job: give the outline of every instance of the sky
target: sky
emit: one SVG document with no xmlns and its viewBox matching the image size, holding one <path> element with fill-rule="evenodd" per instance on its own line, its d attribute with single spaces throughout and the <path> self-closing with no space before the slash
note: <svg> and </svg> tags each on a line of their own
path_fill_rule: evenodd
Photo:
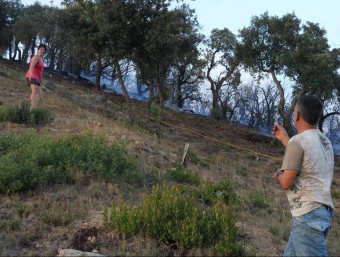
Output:
<svg viewBox="0 0 340 257">
<path fill-rule="evenodd" d="M 286 14 L 294 12 L 303 25 L 308 21 L 318 23 L 320 27 L 325 29 L 327 32 L 326 36 L 331 48 L 340 48 L 340 0 L 285 0 L 281 1 L 263 0 L 184 0 L 191 8 L 196 10 L 197 19 L 201 26 L 203 27 L 201 33 L 207 36 L 209 36 L 212 29 L 216 28 L 219 29 L 227 28 L 237 36 L 239 30 L 250 25 L 251 18 L 254 16 L 259 16 L 268 11 L 269 16 L 276 16 L 281 17 Z M 33 4 L 35 0 L 22 0 L 22 4 L 29 5 Z M 51 0 L 38 0 L 42 4 L 51 5 Z M 53 6 L 60 6 L 61 0 L 53 0 Z"/>
</svg>

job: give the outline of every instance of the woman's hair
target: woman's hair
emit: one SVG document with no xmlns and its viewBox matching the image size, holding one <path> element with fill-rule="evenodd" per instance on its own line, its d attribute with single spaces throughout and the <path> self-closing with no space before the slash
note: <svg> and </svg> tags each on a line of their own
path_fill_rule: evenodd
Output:
<svg viewBox="0 0 340 257">
<path fill-rule="evenodd" d="M 45 52 L 47 51 L 47 48 L 45 44 L 40 44 L 38 47 L 38 51 L 40 48 L 44 48 Z"/>
</svg>

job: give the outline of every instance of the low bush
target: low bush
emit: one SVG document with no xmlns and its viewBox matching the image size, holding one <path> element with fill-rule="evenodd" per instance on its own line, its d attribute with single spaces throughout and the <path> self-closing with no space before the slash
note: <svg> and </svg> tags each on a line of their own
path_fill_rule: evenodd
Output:
<svg viewBox="0 0 340 257">
<path fill-rule="evenodd" d="M 19 106 L 14 106 L 0 107 L 0 122 L 11 122 L 16 123 L 25 124 L 29 126 L 40 125 L 45 125 L 49 122 L 54 119 L 53 113 L 48 109 L 44 108 L 38 108 L 31 110 L 30 109 L 30 105 L 28 101 L 22 101 Z"/>
<path fill-rule="evenodd" d="M 167 172 L 172 179 L 177 182 L 191 185 L 198 185 L 199 183 L 199 177 L 195 174 L 192 173 L 187 169 L 183 166 L 178 166 L 174 169 L 168 170 Z"/>
<path fill-rule="evenodd" d="M 225 177 L 224 179 L 221 183 L 217 184 L 205 183 L 204 184 L 199 186 L 198 190 L 194 193 L 198 199 L 206 204 L 214 204 L 219 201 L 221 200 L 226 204 L 234 204 L 237 202 L 238 198 L 235 192 L 233 183 Z"/>
<path fill-rule="evenodd" d="M 185 252 L 190 249 L 199 248 L 206 249 L 206 251 L 215 255 L 234 256 L 242 256 L 242 251 L 240 246 L 236 241 L 237 233 L 235 223 L 235 209 L 233 205 L 226 205 L 222 201 L 218 201 L 211 207 L 203 207 L 197 204 L 197 200 L 192 194 L 188 194 L 185 187 L 181 185 L 168 185 L 164 183 L 160 186 L 154 187 L 150 195 L 145 195 L 141 203 L 140 207 L 136 208 L 131 206 L 117 205 L 113 203 L 110 212 L 107 208 L 104 213 L 104 224 L 107 229 L 115 229 L 129 236 L 136 234 L 143 234 L 161 241 L 168 244 L 176 245 Z"/>
<path fill-rule="evenodd" d="M 82 135 L 70 136 L 63 138 L 53 138 L 31 134 L 21 135 L 9 135 L 0 137 L 0 193 L 8 193 L 17 191 L 34 189 L 40 186 L 56 183 L 74 183 L 76 180 L 76 175 L 78 171 L 83 172 L 88 179 L 92 177 L 112 182 L 119 180 L 140 186 L 143 182 L 143 177 L 137 168 L 135 162 L 126 158 L 125 153 L 124 146 L 118 143 L 108 146 L 101 137 L 93 136 L 89 133 Z"/>
<path fill-rule="evenodd" d="M 255 190 L 251 192 L 250 191 L 249 198 L 251 203 L 253 207 L 261 209 L 265 209 L 265 208 L 269 207 L 269 203 L 266 197 L 264 192 L 261 190 Z"/>
</svg>

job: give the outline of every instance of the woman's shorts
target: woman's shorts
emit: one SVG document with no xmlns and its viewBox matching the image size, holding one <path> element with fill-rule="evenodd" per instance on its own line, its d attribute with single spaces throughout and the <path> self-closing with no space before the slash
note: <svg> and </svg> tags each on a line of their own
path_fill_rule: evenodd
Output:
<svg viewBox="0 0 340 257">
<path fill-rule="evenodd" d="M 32 79 L 26 78 L 28 86 L 31 86 L 29 85 L 33 84 L 40 87 L 40 83 L 37 79 L 31 78 Z"/>
</svg>

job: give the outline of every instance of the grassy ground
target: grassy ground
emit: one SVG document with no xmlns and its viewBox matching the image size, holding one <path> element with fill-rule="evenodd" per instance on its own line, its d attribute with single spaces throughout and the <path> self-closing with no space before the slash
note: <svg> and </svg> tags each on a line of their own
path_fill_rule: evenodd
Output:
<svg viewBox="0 0 340 257">
<path fill-rule="evenodd" d="M 112 200 L 138 206 L 142 194 L 149 193 L 152 186 L 170 180 L 166 171 L 177 166 L 181 161 L 184 143 L 190 143 L 187 164 L 187 168 L 203 182 L 219 183 L 225 176 L 234 182 L 237 195 L 240 199 L 240 206 L 237 217 L 238 239 L 248 254 L 259 256 L 281 256 L 289 235 L 291 218 L 285 194 L 273 181 L 272 174 L 279 165 L 283 152 L 283 148 L 270 139 L 258 134 L 253 130 L 222 122 L 217 122 L 207 118 L 166 110 L 161 136 L 156 135 L 156 125 L 147 117 L 145 104 L 133 100 L 133 106 L 138 119 L 138 125 L 129 124 L 124 100 L 121 96 L 99 93 L 74 81 L 46 72 L 46 84 L 48 88 L 44 93 L 41 105 L 53 111 L 55 120 L 45 126 L 27 127 L 23 125 L 6 122 L 0 123 L 0 135 L 19 134 L 30 132 L 40 135 L 49 135 L 53 137 L 61 137 L 88 132 L 105 137 L 107 144 L 122 141 L 127 145 L 127 155 L 137 162 L 146 179 L 142 187 L 137 187 L 122 183 L 111 183 L 95 179 L 85 179 L 80 171 L 75 184 L 61 183 L 31 191 L 19 192 L 8 195 L 0 195 L 0 255 L 55 256 L 59 249 L 70 248 L 82 249 L 87 251 L 98 250 L 101 254 L 108 255 L 150 256 L 179 255 L 184 253 L 168 245 L 161 244 L 156 240 L 141 236 L 126 237 L 117 231 L 106 231 L 103 226 L 103 210 L 111 206 Z M 30 89 L 26 86 L 23 76 L 24 72 L 1 61 L 0 82 L 0 104 L 4 107 L 29 99 Z M 339 207 L 340 203 L 340 184 L 337 179 L 332 189 L 336 210 L 334 214 L 333 226 L 328 238 L 329 255 L 337 256 L 340 251 L 339 239 L 340 233 Z M 338 156 L 336 160 L 335 177 L 340 180 L 340 161 Z M 194 256 L 201 255 L 198 249 L 184 254 Z"/>
</svg>

